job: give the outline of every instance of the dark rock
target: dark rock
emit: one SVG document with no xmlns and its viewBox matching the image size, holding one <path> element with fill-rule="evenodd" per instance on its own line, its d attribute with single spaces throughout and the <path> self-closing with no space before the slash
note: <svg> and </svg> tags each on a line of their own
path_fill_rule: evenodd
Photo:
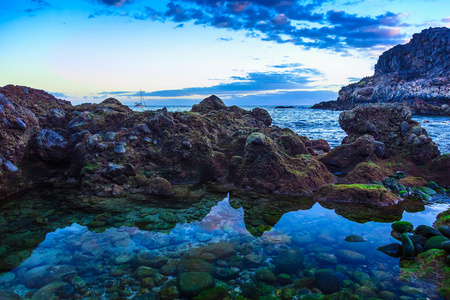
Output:
<svg viewBox="0 0 450 300">
<path fill-rule="evenodd" d="M 228 295 L 228 291 L 226 288 L 222 287 L 213 287 L 215 288 L 208 289 L 203 291 L 197 296 L 192 299 L 196 300 L 219 300 L 226 299 Z"/>
<path fill-rule="evenodd" d="M 260 108 L 253 108 L 251 112 L 251 114 L 256 120 L 261 121 L 264 125 L 269 126 L 272 124 L 272 118 L 271 118 L 269 113 L 265 110 Z"/>
<path fill-rule="evenodd" d="M 270 284 L 274 284 L 277 280 L 276 276 L 274 275 L 272 271 L 266 268 L 262 268 L 264 269 L 258 269 L 255 273 L 255 277 L 260 281 Z"/>
<path fill-rule="evenodd" d="M 375 138 L 369 135 L 365 135 L 360 137 L 353 142 L 350 143 L 346 143 L 334 148 L 327 154 L 318 159 L 332 172 L 347 172 L 351 170 L 358 164 L 362 162 L 373 161 L 377 162 L 378 158 L 374 151 L 375 151 Z"/>
<path fill-rule="evenodd" d="M 317 287 L 325 294 L 331 294 L 339 291 L 340 289 L 340 283 L 339 279 L 336 275 L 336 274 L 330 271 L 321 271 L 316 274 Z"/>
<path fill-rule="evenodd" d="M 345 238 L 345 241 L 350 242 L 366 242 L 366 240 L 362 237 L 359 235 L 350 235 Z"/>
<path fill-rule="evenodd" d="M 177 285 L 178 289 L 182 295 L 189 297 L 193 297 L 199 295 L 203 291 L 214 287 L 215 283 L 213 278 L 210 273 L 200 272 L 186 272 L 178 274 L 177 279 Z"/>
<path fill-rule="evenodd" d="M 420 225 L 416 228 L 415 233 L 418 234 L 419 234 L 428 238 L 430 238 L 434 236 L 441 236 L 441 234 L 439 231 L 432 227 L 425 225 Z"/>
<path fill-rule="evenodd" d="M 410 236 L 411 241 L 416 245 L 419 245 L 424 246 L 427 240 L 427 238 L 419 234 L 414 234 Z"/>
<path fill-rule="evenodd" d="M 315 150 L 322 151 L 325 153 L 327 153 L 331 151 L 331 148 L 326 140 L 322 139 L 317 139 L 319 140 L 313 140 L 311 141 L 313 149 Z"/>
<path fill-rule="evenodd" d="M 405 106 L 401 104 L 386 104 L 382 105 L 373 105 L 362 107 L 358 107 L 352 110 L 340 113 L 339 121 L 340 125 L 348 135 L 343 142 L 345 144 L 351 143 L 362 137 L 367 136 L 367 132 L 364 128 L 365 124 L 369 121 L 377 126 L 377 133 L 372 142 L 371 150 L 364 153 L 367 156 L 375 152 L 375 148 L 379 146 L 379 149 L 377 157 L 381 158 L 385 156 L 390 157 L 402 153 L 408 155 L 414 163 L 419 164 L 429 163 L 440 155 L 438 148 L 428 137 L 427 133 L 420 126 L 417 122 L 411 120 L 411 111 Z M 418 143 L 412 145 L 408 144 L 410 133 L 416 129 L 420 130 L 422 139 L 418 139 Z M 401 133 L 401 126 L 405 121 L 412 126 L 411 131 Z M 332 150 L 338 151 L 343 145 Z M 375 146 L 379 142 L 384 145 Z M 358 154 L 356 149 L 353 151 Z M 384 152 L 383 156 L 379 155 Z"/>
<path fill-rule="evenodd" d="M 296 248 L 291 249 L 283 250 L 277 256 L 274 261 L 276 272 L 281 273 L 292 274 L 297 272 L 301 268 L 303 264 L 304 256 L 303 252 Z"/>
<path fill-rule="evenodd" d="M 450 238 L 450 226 L 447 226 L 443 225 L 438 228 L 438 229 L 440 233 L 444 236 L 448 238 Z"/>
<path fill-rule="evenodd" d="M 36 134 L 35 138 L 36 150 L 40 158 L 45 161 L 52 161 L 57 162 L 61 161 L 67 157 L 69 151 L 68 147 L 68 143 L 65 138 L 52 130 L 45 129 Z"/>
<path fill-rule="evenodd" d="M 214 95 L 209 96 L 211 97 L 206 98 L 203 100 L 198 104 L 193 105 L 191 111 L 196 112 L 202 113 L 204 114 L 213 111 L 221 110 L 225 110 L 228 108 L 227 107 L 220 98 Z"/>
<path fill-rule="evenodd" d="M 415 249 L 414 245 L 409 237 L 406 233 L 403 233 L 401 237 L 402 247 L 402 256 L 405 258 L 413 258 L 415 255 Z"/>
</svg>

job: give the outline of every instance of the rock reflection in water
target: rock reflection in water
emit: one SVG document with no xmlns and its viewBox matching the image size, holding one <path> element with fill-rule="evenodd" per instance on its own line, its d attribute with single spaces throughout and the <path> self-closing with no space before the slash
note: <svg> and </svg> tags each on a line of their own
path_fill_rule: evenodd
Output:
<svg viewBox="0 0 450 300">
<path fill-rule="evenodd" d="M 398 260 L 376 251 L 376 247 L 392 242 L 390 223 L 369 222 L 371 217 L 382 214 L 372 210 L 358 219 L 365 222 L 355 223 L 355 210 L 346 211 L 343 205 L 326 203 L 327 208 L 306 198 L 275 197 L 233 194 L 229 197 L 200 193 L 201 197 L 186 206 L 177 209 L 161 208 L 138 205 L 133 209 L 120 214 L 112 212 L 93 214 L 70 211 L 70 203 L 62 203 L 52 211 L 36 198 L 4 206 L 0 218 L 1 236 L 3 240 L 1 258 L 3 271 L 9 271 L 5 263 L 12 253 L 25 261 L 11 271 L 0 275 L 0 299 L 49 299 L 53 297 L 64 299 L 174 299 L 183 297 L 201 299 L 241 299 L 245 297 L 249 299 L 322 299 L 324 294 L 343 299 L 366 299 L 372 297 L 395 299 L 401 296 L 439 298 L 433 285 L 418 281 L 412 284 L 400 281 Z M 403 210 L 413 211 L 425 223 L 431 224 L 439 211 L 446 209 L 448 205 L 433 209 L 415 204 L 407 207 L 405 203 L 392 210 L 394 220 L 411 215 Z M 348 242 L 345 237 L 357 235 L 348 240 L 361 240 L 365 242 Z M 40 244 L 31 252 L 35 241 Z"/>
</svg>

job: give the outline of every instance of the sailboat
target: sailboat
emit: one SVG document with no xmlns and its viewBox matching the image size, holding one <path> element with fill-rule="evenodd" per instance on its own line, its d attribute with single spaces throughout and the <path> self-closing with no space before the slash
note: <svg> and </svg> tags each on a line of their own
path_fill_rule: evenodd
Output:
<svg viewBox="0 0 450 300">
<path fill-rule="evenodd" d="M 143 94 L 141 89 L 140 92 L 140 102 L 136 102 L 135 105 L 135 107 L 144 107 L 146 106 L 145 101 L 143 97 Z"/>
</svg>

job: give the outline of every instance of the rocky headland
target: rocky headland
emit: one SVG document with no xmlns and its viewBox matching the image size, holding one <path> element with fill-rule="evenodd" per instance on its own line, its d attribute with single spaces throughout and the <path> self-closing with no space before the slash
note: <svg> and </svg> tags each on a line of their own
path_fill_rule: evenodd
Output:
<svg viewBox="0 0 450 300">
<path fill-rule="evenodd" d="M 383 53 L 378 59 L 373 76 L 366 77 L 357 82 L 341 88 L 337 101 L 320 102 L 312 107 L 319 109 L 344 110 L 351 109 L 359 105 L 364 105 L 372 103 L 382 103 L 401 102 L 408 106 L 414 114 L 424 114 L 450 116 L 450 63 L 449 59 L 450 53 L 450 29 L 442 27 L 440 28 L 430 28 L 413 35 L 412 39 L 405 45 L 398 45 Z"/>
</svg>

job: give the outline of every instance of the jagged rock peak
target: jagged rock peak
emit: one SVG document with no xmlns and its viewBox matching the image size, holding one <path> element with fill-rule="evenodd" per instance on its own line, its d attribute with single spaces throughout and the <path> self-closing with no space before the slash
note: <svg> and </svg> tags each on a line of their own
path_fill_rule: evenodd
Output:
<svg viewBox="0 0 450 300">
<path fill-rule="evenodd" d="M 420 77 L 431 76 L 444 76 L 450 74 L 450 60 L 448 59 L 450 50 L 450 29 L 443 27 L 425 29 L 420 33 L 414 34 L 412 39 L 406 44 L 402 45 L 398 45 L 383 53 L 379 58 L 375 68 L 375 76 L 390 73 L 398 72 L 408 76 Z"/>
</svg>

